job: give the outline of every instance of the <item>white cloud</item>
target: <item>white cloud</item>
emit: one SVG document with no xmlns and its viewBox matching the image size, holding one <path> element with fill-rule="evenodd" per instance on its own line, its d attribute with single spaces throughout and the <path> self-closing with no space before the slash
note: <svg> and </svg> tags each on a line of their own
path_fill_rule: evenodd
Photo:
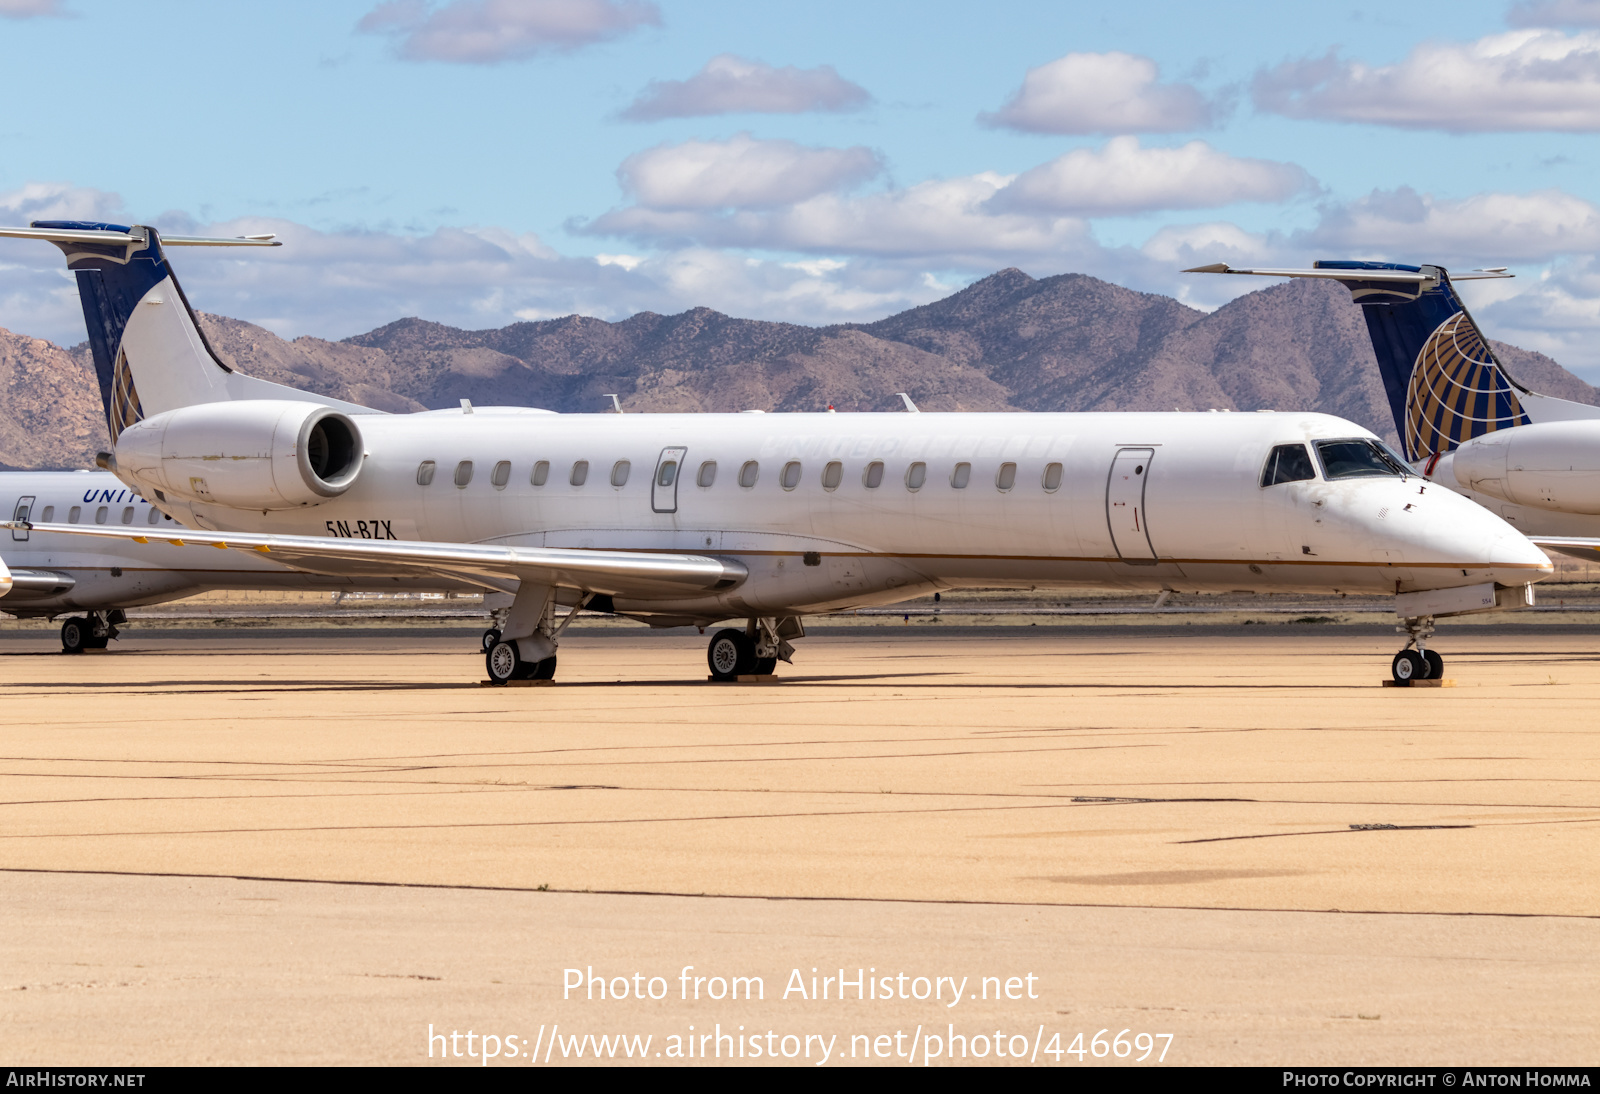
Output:
<svg viewBox="0 0 1600 1094">
<path fill-rule="evenodd" d="M 617 170 L 622 189 L 645 206 L 665 210 L 772 207 L 794 203 L 828 191 L 854 186 L 882 171 L 877 155 L 863 146 L 844 149 L 808 147 L 786 140 L 756 140 L 745 132 L 725 141 L 691 141 L 676 145 L 664 145 L 631 155 Z"/>
<path fill-rule="evenodd" d="M 778 208 L 725 211 L 653 208 L 642 204 L 610 211 L 579 229 L 592 234 L 618 236 L 659 245 L 721 247 L 925 261 L 947 267 L 976 268 L 1019 261 L 1028 256 L 1068 254 L 1094 248 L 1085 222 L 1075 217 L 995 211 L 989 201 L 1011 181 L 1010 176 L 988 172 L 945 180 L 932 180 L 904 188 L 857 196 L 829 192 Z"/>
<path fill-rule="evenodd" d="M 641 121 L 747 112 L 766 113 L 840 112 L 863 108 L 872 98 L 864 88 L 842 78 L 831 65 L 804 70 L 790 65 L 780 68 L 724 53 L 711 59 L 698 73 L 683 81 L 653 80 L 620 115 L 626 120 Z"/>
<path fill-rule="evenodd" d="M 1148 58 L 1121 52 L 1071 53 L 1027 72 L 1022 86 L 997 112 L 979 115 L 982 124 L 1032 132 L 1067 134 L 1157 132 L 1176 132 L 1210 127 L 1215 109 L 1195 87 L 1185 84 L 1159 84 L 1157 64 Z"/>
<path fill-rule="evenodd" d="M 1112 215 L 1155 210 L 1217 207 L 1239 202 L 1272 202 L 1285 200 L 1312 186 L 1310 176 L 1298 166 L 1265 160 L 1232 157 L 1197 139 L 1177 148 L 1141 148 L 1138 137 L 1126 136 L 1113 139 L 1100 149 L 1079 148 L 1023 173 L 996 195 L 993 204 L 1002 209 L 1094 215 Z"/>
<path fill-rule="evenodd" d="M 116 194 L 91 188 L 77 187 L 61 183 L 27 183 L 18 189 L 0 194 L 0 219 L 11 225 L 22 226 L 34 220 L 80 220 L 105 221 L 113 218 L 122 207 L 122 199 Z"/>
<path fill-rule="evenodd" d="M 1512 6 L 1507 15 L 1508 22 L 1515 26 L 1600 26 L 1600 0 L 1524 0 Z"/>
<path fill-rule="evenodd" d="M 22 19 L 45 16 L 62 17 L 66 15 L 62 0 L 0 0 L 0 18 Z"/>
<path fill-rule="evenodd" d="M 1419 45 L 1399 64 L 1377 67 L 1342 59 L 1333 52 L 1320 59 L 1291 62 L 1258 72 L 1251 86 L 1256 109 L 1296 117 L 1441 130 L 1458 133 L 1533 130 L 1583 132 L 1600 131 L 1600 33 L 1526 29 L 1486 37 L 1470 43 L 1432 42 Z"/>
<path fill-rule="evenodd" d="M 398 54 L 407 60 L 486 64 L 527 59 L 547 51 L 569 51 L 622 36 L 642 26 L 660 26 L 660 11 L 650 0 L 453 0 L 438 9 L 423 0 L 387 0 L 371 10 L 357 23 L 357 30 L 394 37 Z"/>
<path fill-rule="evenodd" d="M 1404 187 L 1390 191 L 1376 191 L 1356 201 L 1326 208 L 1316 228 L 1293 235 L 1299 246 L 1362 252 L 1361 257 L 1391 257 L 1395 260 L 1477 266 L 1500 265 L 1513 261 L 1549 261 L 1553 256 L 1600 251 L 1600 210 L 1587 201 L 1554 189 L 1521 194 L 1490 192 L 1445 201 Z"/>
</svg>

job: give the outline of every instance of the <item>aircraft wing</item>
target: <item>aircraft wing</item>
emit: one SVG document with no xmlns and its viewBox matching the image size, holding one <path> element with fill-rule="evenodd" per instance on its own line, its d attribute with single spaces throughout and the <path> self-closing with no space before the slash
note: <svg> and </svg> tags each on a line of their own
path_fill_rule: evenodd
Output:
<svg viewBox="0 0 1600 1094">
<path fill-rule="evenodd" d="M 736 587 L 747 577 L 747 569 L 737 561 L 707 556 L 654 552 L 507 546 L 483 544 L 351 539 L 189 530 L 160 533 L 135 528 L 13 521 L 0 523 L 0 527 L 178 546 L 208 545 L 223 549 L 256 551 L 289 567 L 339 573 L 354 569 L 364 573 L 445 576 L 479 582 L 490 588 L 503 589 L 510 578 L 633 599 L 679 598 Z"/>
<path fill-rule="evenodd" d="M 1543 549 L 1556 551 L 1591 562 L 1600 561 L 1600 538 L 1578 537 L 1553 537 L 1527 534 L 1526 538 Z"/>
</svg>

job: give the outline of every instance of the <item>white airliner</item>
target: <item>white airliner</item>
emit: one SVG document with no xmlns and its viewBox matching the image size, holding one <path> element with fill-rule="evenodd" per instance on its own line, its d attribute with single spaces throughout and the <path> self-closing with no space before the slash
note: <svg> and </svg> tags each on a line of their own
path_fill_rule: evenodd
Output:
<svg viewBox="0 0 1600 1094">
<path fill-rule="evenodd" d="M 75 270 L 115 447 L 107 462 L 120 479 L 192 531 L 179 536 L 133 527 L 13 521 L 32 530 L 228 546 L 324 573 L 429 575 L 517 590 L 485 659 L 492 682 L 552 676 L 560 636 L 579 609 L 614 612 L 664 627 L 744 620 L 712 636 L 707 658 L 716 679 L 768 673 L 790 656 L 804 614 L 898 601 L 957 586 L 1097 586 L 1184 591 L 1392 592 L 1411 637 L 1392 665 L 1399 680 L 1437 675 L 1443 661 L 1424 645 L 1436 616 L 1522 605 L 1551 566 L 1546 556 L 1497 516 L 1414 475 L 1366 429 L 1322 414 L 563 414 L 475 407 L 393 416 L 234 373 L 210 350 L 168 265 L 162 244 L 265 245 L 266 240 L 161 239 L 153 229 L 81 222 L 41 222 L 0 234 L 52 241 Z"/>
<path fill-rule="evenodd" d="M 142 544 L 128 538 L 105 540 L 13 527 L 8 539 L 0 536 L 0 552 L 9 568 L 11 585 L 0 589 L 0 612 L 21 618 L 53 618 L 68 614 L 60 632 L 64 652 L 105 647 L 125 621 L 125 609 L 160 603 L 215 589 L 477 591 L 477 584 L 396 574 L 381 579 L 311 574 L 286 567 L 259 553 L 220 552 L 209 546 L 174 547 L 165 541 Z M 0 472 L 0 503 L 6 504 L 14 522 L 65 523 L 162 532 L 169 537 L 183 530 L 168 516 L 108 472 Z"/>
<path fill-rule="evenodd" d="M 1319 261 L 1309 269 L 1236 269 L 1220 264 L 1185 271 L 1335 280 L 1347 287 L 1364 315 L 1406 457 L 1424 477 L 1462 493 L 1507 520 L 1540 546 L 1592 560 L 1600 556 L 1600 408 L 1539 394 L 1518 383 L 1497 359 L 1451 282 L 1512 276 L 1500 268 L 1452 274 L 1437 264 L 1415 266 L 1365 261 Z"/>
</svg>

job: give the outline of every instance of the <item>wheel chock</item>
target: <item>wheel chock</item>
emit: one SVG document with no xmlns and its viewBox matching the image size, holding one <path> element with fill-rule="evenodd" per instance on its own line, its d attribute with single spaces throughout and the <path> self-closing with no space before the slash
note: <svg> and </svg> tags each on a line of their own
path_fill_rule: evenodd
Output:
<svg viewBox="0 0 1600 1094">
<path fill-rule="evenodd" d="M 480 686 L 489 687 L 531 687 L 554 686 L 555 682 L 553 679 L 523 680 L 511 680 L 498 685 L 489 680 L 485 679 L 480 681 Z"/>
<path fill-rule="evenodd" d="M 734 680 L 722 680 L 715 676 L 708 674 L 706 681 L 716 683 L 761 684 L 776 684 L 782 679 L 774 675 L 740 675 Z"/>
<path fill-rule="evenodd" d="M 1408 687 L 1431 688 L 1453 688 L 1457 686 L 1457 680 L 1450 678 L 1442 679 L 1415 679 L 1407 681 L 1396 681 L 1392 679 L 1382 680 L 1382 686 L 1403 688 Z"/>
</svg>

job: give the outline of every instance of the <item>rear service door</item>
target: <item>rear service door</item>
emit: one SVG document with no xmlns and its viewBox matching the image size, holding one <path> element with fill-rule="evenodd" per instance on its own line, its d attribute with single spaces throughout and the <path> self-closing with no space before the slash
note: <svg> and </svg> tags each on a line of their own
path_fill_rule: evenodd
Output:
<svg viewBox="0 0 1600 1094">
<path fill-rule="evenodd" d="M 12 519 L 16 521 L 27 521 L 31 519 L 31 513 L 35 500 L 35 496 L 25 496 L 20 498 L 16 505 Z M 27 541 L 30 533 L 25 529 L 12 529 L 12 537 L 13 541 Z"/>
<path fill-rule="evenodd" d="M 1108 525 L 1115 548 L 1122 559 L 1132 563 L 1155 562 L 1156 556 L 1149 538 L 1145 507 L 1146 486 L 1154 453 L 1153 448 L 1122 448 L 1116 453 L 1109 475 L 1106 500 Z"/>
<path fill-rule="evenodd" d="M 669 447 L 662 450 L 652 481 L 652 508 L 655 513 L 677 513 L 678 483 L 687 447 Z"/>
</svg>

